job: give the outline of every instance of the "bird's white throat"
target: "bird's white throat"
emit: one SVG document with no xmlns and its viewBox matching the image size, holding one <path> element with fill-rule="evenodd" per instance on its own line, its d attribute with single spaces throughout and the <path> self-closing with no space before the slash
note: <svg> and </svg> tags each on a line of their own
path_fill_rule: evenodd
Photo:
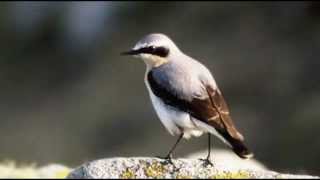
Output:
<svg viewBox="0 0 320 180">
<path fill-rule="evenodd" d="M 152 70 L 150 69 L 158 67 L 161 65 L 165 64 L 169 62 L 167 58 L 165 58 L 149 54 L 142 54 L 141 53 L 140 58 L 143 60 L 146 65 L 148 70 Z"/>
</svg>

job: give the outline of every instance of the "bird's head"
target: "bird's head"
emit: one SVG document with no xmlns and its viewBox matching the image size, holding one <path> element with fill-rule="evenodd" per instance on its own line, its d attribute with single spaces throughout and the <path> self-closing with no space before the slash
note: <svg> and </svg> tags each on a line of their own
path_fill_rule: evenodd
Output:
<svg viewBox="0 0 320 180">
<path fill-rule="evenodd" d="M 140 58 L 141 59 L 151 68 L 160 66 L 161 65 L 169 62 L 171 56 L 180 52 L 180 51 L 170 38 L 163 34 L 155 33 L 154 34 L 150 34 L 144 37 L 139 41 L 136 44 L 132 49 L 126 52 L 123 52 L 122 55 L 129 55 Z"/>
</svg>

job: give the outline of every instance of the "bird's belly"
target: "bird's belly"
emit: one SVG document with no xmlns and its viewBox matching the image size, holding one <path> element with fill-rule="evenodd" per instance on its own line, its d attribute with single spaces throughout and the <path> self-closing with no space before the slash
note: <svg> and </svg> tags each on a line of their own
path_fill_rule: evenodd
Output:
<svg viewBox="0 0 320 180">
<path fill-rule="evenodd" d="M 189 138 L 192 136 L 198 136 L 202 135 L 202 132 L 191 119 L 189 114 L 178 110 L 163 103 L 162 100 L 157 97 L 152 93 L 150 93 L 151 100 L 155 110 L 159 118 L 168 131 L 173 135 L 178 135 L 182 133 L 183 131 L 184 135 L 184 138 Z"/>
</svg>

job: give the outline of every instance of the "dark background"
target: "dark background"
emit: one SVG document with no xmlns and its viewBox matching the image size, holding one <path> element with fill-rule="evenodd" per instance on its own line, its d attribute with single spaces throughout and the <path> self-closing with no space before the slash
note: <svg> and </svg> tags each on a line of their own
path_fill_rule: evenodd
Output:
<svg viewBox="0 0 320 180">
<path fill-rule="evenodd" d="M 76 167 L 85 161 L 104 157 L 125 156 L 152 156 L 165 154 L 177 138 L 169 135 L 160 122 L 152 108 L 143 80 L 145 65 L 139 60 L 119 56 L 119 53 L 130 48 L 144 35 L 155 32 L 164 33 L 171 37 L 184 52 L 206 64 L 212 72 L 230 107 L 232 116 L 238 128 L 246 138 L 246 142 L 255 154 L 257 159 L 271 169 L 295 173 L 308 173 L 320 176 L 320 142 L 318 132 L 320 125 L 320 75 L 319 71 L 320 39 L 320 4 L 315 2 L 258 2 L 254 3 L 238 2 L 174 2 L 170 3 L 124 2 L 2 2 L 0 8 L 0 144 L 0 160 L 11 159 L 20 162 L 34 162 L 41 164 L 56 162 Z M 207 148 L 205 136 L 198 139 L 184 140 L 175 152 L 178 157 Z M 214 138 L 214 147 L 223 148 L 227 147 Z"/>
</svg>

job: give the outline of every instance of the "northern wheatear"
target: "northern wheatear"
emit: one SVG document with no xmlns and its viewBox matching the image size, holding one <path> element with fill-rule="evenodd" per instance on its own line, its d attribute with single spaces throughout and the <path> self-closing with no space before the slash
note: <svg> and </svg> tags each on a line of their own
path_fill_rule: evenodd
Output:
<svg viewBox="0 0 320 180">
<path fill-rule="evenodd" d="M 213 77 L 208 69 L 201 63 L 183 53 L 174 43 L 170 38 L 163 34 L 149 34 L 141 39 L 130 51 L 122 53 L 124 55 L 132 55 L 141 59 L 146 63 L 145 83 L 155 110 L 162 123 L 171 135 L 179 135 L 178 139 L 165 158 L 171 162 L 172 153 L 182 137 L 188 139 L 192 136 L 199 136 L 204 133 L 208 133 L 208 155 L 204 160 L 206 164 L 211 164 L 210 160 L 210 134 L 214 134 L 225 143 L 230 146 L 237 155 L 242 158 L 251 158 L 253 155 L 245 146 L 243 137 L 236 128 L 230 116 L 228 107 Z"/>
</svg>

